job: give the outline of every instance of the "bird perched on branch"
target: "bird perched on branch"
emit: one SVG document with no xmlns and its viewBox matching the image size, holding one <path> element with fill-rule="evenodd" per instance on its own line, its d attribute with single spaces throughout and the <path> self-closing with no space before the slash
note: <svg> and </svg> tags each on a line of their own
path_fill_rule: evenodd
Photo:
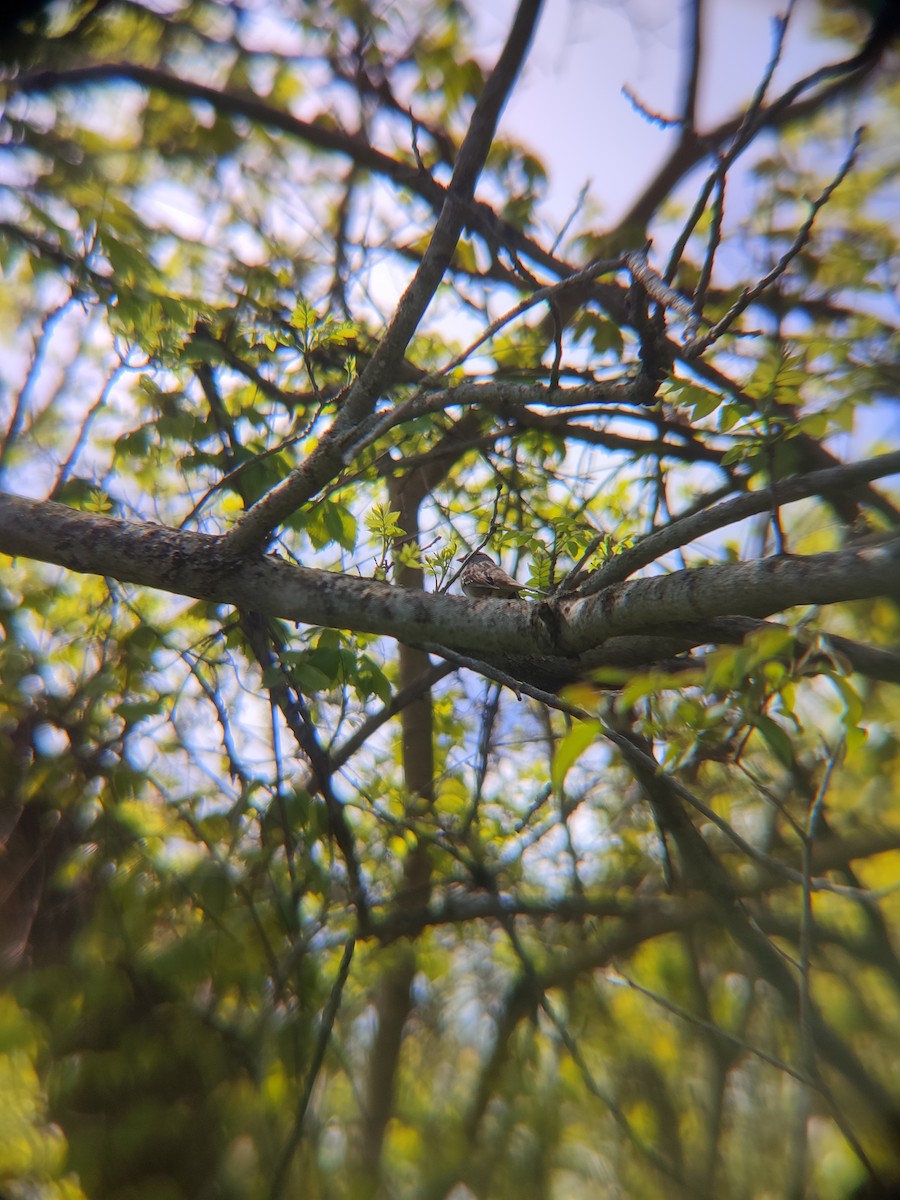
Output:
<svg viewBox="0 0 900 1200">
<path fill-rule="evenodd" d="M 519 584 L 501 567 L 495 563 L 484 553 L 477 552 L 461 556 L 458 561 L 465 563 L 461 573 L 460 582 L 463 592 L 468 596 L 473 598 L 518 599 L 522 598 L 522 590 Z"/>
</svg>

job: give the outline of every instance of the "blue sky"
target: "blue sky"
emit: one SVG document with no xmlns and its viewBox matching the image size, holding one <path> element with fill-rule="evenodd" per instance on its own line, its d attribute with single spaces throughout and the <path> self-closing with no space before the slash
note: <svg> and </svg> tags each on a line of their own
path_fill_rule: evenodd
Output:
<svg viewBox="0 0 900 1200">
<path fill-rule="evenodd" d="M 635 110 L 621 89 L 626 85 L 652 111 L 671 115 L 680 87 L 685 32 L 684 3 L 661 0 L 548 0 L 522 78 L 503 118 L 502 129 L 530 146 L 546 163 L 551 181 L 547 207 L 559 222 L 566 219 L 583 185 L 590 180 L 592 193 L 602 206 L 602 223 L 612 225 L 670 150 L 675 133 L 651 124 Z M 788 0 L 714 0 L 706 5 L 706 65 L 700 93 L 701 128 L 718 123 L 745 103 L 756 87 L 771 56 L 773 18 L 786 9 Z M 784 55 L 774 82 L 782 87 L 845 51 L 814 36 L 812 0 L 801 0 L 795 7 Z M 506 34 L 514 5 L 504 1 L 479 14 L 481 54 L 489 62 Z"/>
</svg>

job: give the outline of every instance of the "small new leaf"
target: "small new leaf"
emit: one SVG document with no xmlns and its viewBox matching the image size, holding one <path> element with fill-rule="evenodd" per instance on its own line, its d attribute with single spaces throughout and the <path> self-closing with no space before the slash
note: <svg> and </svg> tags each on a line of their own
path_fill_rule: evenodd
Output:
<svg viewBox="0 0 900 1200">
<path fill-rule="evenodd" d="M 399 511 L 390 510 L 386 505 L 376 504 L 364 518 L 365 527 L 376 537 L 383 541 L 396 537 L 404 537 L 406 531 L 398 525 Z"/>
</svg>

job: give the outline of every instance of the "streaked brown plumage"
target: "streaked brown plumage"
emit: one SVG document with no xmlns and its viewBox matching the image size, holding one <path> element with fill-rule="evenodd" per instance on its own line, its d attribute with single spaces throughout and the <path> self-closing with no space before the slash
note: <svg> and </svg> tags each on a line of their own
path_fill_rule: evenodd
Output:
<svg viewBox="0 0 900 1200">
<path fill-rule="evenodd" d="M 464 555 L 458 560 L 465 563 L 461 573 L 460 582 L 463 592 L 473 598 L 485 598 L 520 599 L 522 595 L 520 587 L 510 575 L 483 553 L 477 552 L 470 555 Z"/>
</svg>

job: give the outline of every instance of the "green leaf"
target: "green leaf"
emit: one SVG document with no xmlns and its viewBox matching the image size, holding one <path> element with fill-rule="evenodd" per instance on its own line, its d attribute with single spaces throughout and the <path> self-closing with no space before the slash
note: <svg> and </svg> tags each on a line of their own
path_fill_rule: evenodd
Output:
<svg viewBox="0 0 900 1200">
<path fill-rule="evenodd" d="M 551 782 L 554 790 L 558 795 L 562 793 L 565 779 L 570 769 L 587 748 L 594 744 L 603 727 L 598 720 L 588 720 L 577 723 L 555 746 L 551 766 Z"/>
<path fill-rule="evenodd" d="M 731 403 L 727 403 L 722 405 L 719 410 L 718 427 L 723 432 L 728 432 L 743 418 L 744 414 L 742 406 Z"/>
<path fill-rule="evenodd" d="M 859 694 L 847 678 L 837 674 L 830 674 L 829 679 L 843 701 L 844 709 L 842 720 L 846 736 L 850 737 L 853 734 L 864 733 L 860 724 L 863 718 L 864 708 L 862 700 Z"/>
<path fill-rule="evenodd" d="M 357 525 L 356 520 L 352 513 L 344 506 L 335 502 L 324 501 L 321 503 L 325 527 L 335 542 L 347 551 L 353 551 L 356 545 Z"/>
<path fill-rule="evenodd" d="M 709 415 L 717 409 L 722 403 L 723 397 L 713 393 L 708 393 L 696 402 L 693 407 L 691 417 L 691 421 L 697 421 Z"/>
<path fill-rule="evenodd" d="M 777 758 L 786 767 L 792 769 L 795 765 L 795 753 L 793 743 L 790 737 L 780 725 L 764 713 L 754 713 L 749 718 L 749 723 L 758 730 Z"/>
<path fill-rule="evenodd" d="M 148 717 L 158 715 L 161 709 L 160 700 L 128 701 L 123 700 L 115 706 L 115 711 L 129 726 L 134 725 Z"/>
<path fill-rule="evenodd" d="M 304 300 L 300 300 L 295 306 L 291 314 L 290 321 L 291 325 L 301 333 L 306 334 L 318 323 L 319 318 L 316 309 Z"/>
<path fill-rule="evenodd" d="M 329 689 L 333 682 L 333 678 L 319 669 L 310 661 L 304 661 L 297 664 L 291 672 L 291 677 L 296 683 L 299 689 L 304 695 L 313 696 L 319 692 Z"/>
<path fill-rule="evenodd" d="M 335 543 L 344 549 L 351 551 L 355 548 L 357 531 L 356 519 L 347 508 L 335 501 L 323 500 L 308 509 L 297 513 L 294 523 L 305 531 L 315 549 L 321 549 Z"/>
<path fill-rule="evenodd" d="M 406 531 L 398 525 L 399 511 L 390 510 L 386 505 L 376 504 L 369 510 L 364 519 L 365 527 L 380 539 L 386 541 L 392 538 L 404 536 Z"/>
<path fill-rule="evenodd" d="M 389 680 L 380 667 L 370 656 L 364 654 L 360 656 L 358 665 L 352 675 L 351 680 L 360 697 L 364 699 L 373 694 L 377 696 L 382 702 L 387 703 L 392 695 L 392 689 Z"/>
</svg>

